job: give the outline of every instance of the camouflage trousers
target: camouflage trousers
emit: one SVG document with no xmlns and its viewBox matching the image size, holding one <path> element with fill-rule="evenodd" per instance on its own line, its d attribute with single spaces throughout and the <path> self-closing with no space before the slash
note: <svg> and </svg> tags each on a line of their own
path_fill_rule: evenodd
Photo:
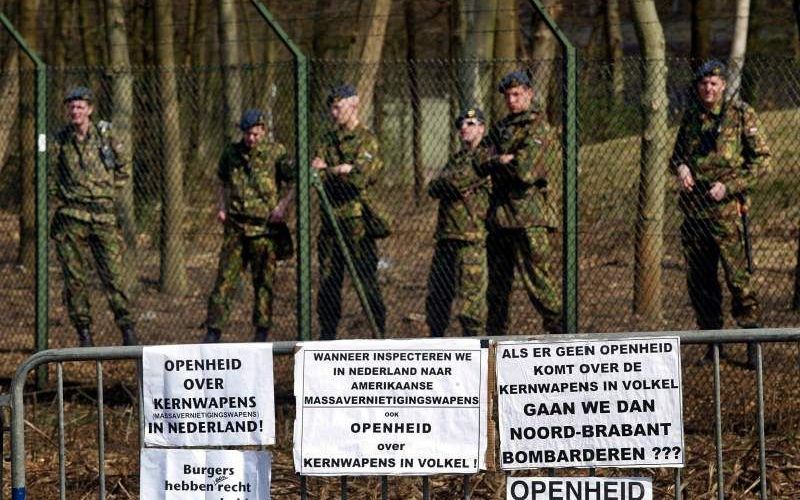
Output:
<svg viewBox="0 0 800 500">
<path fill-rule="evenodd" d="M 548 333 L 561 333 L 561 306 L 559 290 L 554 286 L 549 263 L 551 255 L 547 228 L 535 227 L 526 229 L 497 229 L 490 231 L 487 240 L 488 274 L 489 278 L 487 297 L 488 304 L 487 335 L 507 335 L 508 331 L 510 298 L 513 286 L 515 271 L 519 273 L 523 287 L 531 303 L 542 317 L 544 330 Z"/>
<path fill-rule="evenodd" d="M 336 331 L 341 318 L 342 300 L 342 288 L 346 265 L 332 229 L 324 224 L 318 239 L 318 253 L 320 280 L 317 302 L 317 310 L 320 326 L 320 338 L 324 340 L 336 339 Z M 342 232 L 348 249 L 352 257 L 357 274 L 364 289 L 370 309 L 381 332 L 385 332 L 386 310 L 377 277 L 378 256 L 376 243 L 373 238 L 366 236 L 365 228 L 361 217 L 354 218 L 336 218 Z"/>
<path fill-rule="evenodd" d="M 687 265 L 687 284 L 691 302 L 695 312 L 697 322 L 699 329 L 721 329 L 723 325 L 722 304 L 722 293 L 718 275 L 718 268 L 721 263 L 724 274 L 724 278 L 732 297 L 732 314 L 739 327 L 745 328 L 759 326 L 760 318 L 758 302 L 751 286 L 752 275 L 747 269 L 747 261 L 742 237 L 743 229 L 737 217 L 726 217 L 719 219 L 702 219 L 686 218 L 681 227 L 681 234 L 683 250 Z"/>
<path fill-rule="evenodd" d="M 56 244 L 56 252 L 63 272 L 64 288 L 63 297 L 67 307 L 70 320 L 76 329 L 89 328 L 92 323 L 87 287 L 88 271 L 90 254 L 93 259 L 105 296 L 114 315 L 116 324 L 121 330 L 133 326 L 134 322 L 131 316 L 129 298 L 122 275 L 122 263 L 123 243 L 117 227 L 113 222 L 90 222 L 78 219 L 62 213 L 56 213 L 51 228 L 51 234 Z"/>
<path fill-rule="evenodd" d="M 464 336 L 483 335 L 487 310 L 486 301 L 487 277 L 486 250 L 483 242 L 471 242 L 446 239 L 437 242 L 428 279 L 426 303 L 426 320 L 432 337 L 443 337 L 450 320 L 453 302 L 457 302 L 456 315 L 461 325 Z"/>
<path fill-rule="evenodd" d="M 254 300 L 252 312 L 252 322 L 255 327 L 269 329 L 272 321 L 273 295 L 273 282 L 276 266 L 276 246 L 273 238 L 266 236 L 249 237 L 229 224 L 225 224 L 215 286 L 208 300 L 206 327 L 219 330 L 223 329 L 228 320 L 232 303 L 240 284 L 241 276 L 245 268 L 249 267 L 252 277 Z"/>
</svg>

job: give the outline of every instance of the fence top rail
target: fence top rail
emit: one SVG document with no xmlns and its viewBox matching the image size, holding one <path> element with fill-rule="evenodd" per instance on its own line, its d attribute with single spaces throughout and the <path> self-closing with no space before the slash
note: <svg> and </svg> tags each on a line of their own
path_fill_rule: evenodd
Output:
<svg viewBox="0 0 800 500">
<path fill-rule="evenodd" d="M 800 328 L 762 328 L 760 329 L 746 329 L 686 331 L 626 332 L 604 333 L 590 333 L 555 335 L 519 335 L 475 337 L 477 339 L 488 339 L 498 341 L 517 341 L 536 340 L 540 341 L 599 340 L 616 340 L 635 337 L 640 338 L 679 337 L 682 344 L 699 344 L 757 342 L 800 342 Z M 95 361 L 131 359 L 141 359 L 143 346 L 109 346 L 105 347 L 48 349 L 31 355 L 17 369 L 14 378 L 14 385 L 23 384 L 29 372 L 41 365 L 54 362 Z M 300 341 L 278 341 L 273 343 L 273 354 L 284 355 L 293 353 Z M 387 340 L 412 340 L 401 338 Z"/>
</svg>

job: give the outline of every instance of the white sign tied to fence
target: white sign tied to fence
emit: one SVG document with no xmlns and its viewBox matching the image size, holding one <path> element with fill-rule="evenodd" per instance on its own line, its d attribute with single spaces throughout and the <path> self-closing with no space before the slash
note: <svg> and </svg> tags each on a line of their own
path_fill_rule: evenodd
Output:
<svg viewBox="0 0 800 500">
<path fill-rule="evenodd" d="M 508 476 L 507 481 L 507 500 L 653 500 L 652 480 L 648 478 L 606 478 L 590 477 L 546 478 L 536 477 L 532 478 L 512 477 Z"/>
<path fill-rule="evenodd" d="M 487 411 L 487 379 L 488 345 L 476 339 L 427 339 L 408 341 L 343 341 L 302 343 L 295 357 L 295 390 L 297 411 L 294 432 L 294 462 L 297 473 L 310 475 L 412 474 L 473 473 L 485 467 Z"/>
<path fill-rule="evenodd" d="M 584 467 L 603 466 L 634 467 L 647 466 L 682 467 L 684 462 L 681 380 L 679 339 L 674 337 L 613 340 L 546 342 L 500 342 L 497 349 L 497 382 L 502 468 L 507 470 L 540 467 Z"/>
<path fill-rule="evenodd" d="M 143 401 L 145 444 L 160 446 L 230 446 L 275 444 L 272 345 L 268 343 L 246 344 L 147 346 L 143 348 Z"/>
<path fill-rule="evenodd" d="M 268 500 L 270 496 L 270 478 L 271 464 L 268 452 L 216 450 L 159 449 L 141 449 L 140 498 L 150 500 Z"/>
</svg>

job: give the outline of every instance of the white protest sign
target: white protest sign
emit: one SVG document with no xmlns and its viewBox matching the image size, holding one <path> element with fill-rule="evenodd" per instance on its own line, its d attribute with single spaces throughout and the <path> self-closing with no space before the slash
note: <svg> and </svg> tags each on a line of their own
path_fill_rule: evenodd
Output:
<svg viewBox="0 0 800 500">
<path fill-rule="evenodd" d="M 145 423 L 144 444 L 163 446 L 227 446 L 271 444 L 275 443 L 272 345 L 268 343 L 241 344 L 230 344 L 147 346 L 143 348 L 143 408 Z"/>
<path fill-rule="evenodd" d="M 336 475 L 474 473 L 485 466 L 487 413 L 487 383 L 488 343 L 475 339 L 449 339 L 341 341 L 301 343 L 295 357 L 295 375 L 296 415 L 294 431 L 294 463 L 296 472 L 308 475 Z"/>
<path fill-rule="evenodd" d="M 145 448 L 141 450 L 140 483 L 140 498 L 150 500 L 266 500 L 270 498 L 270 485 L 271 461 L 268 452 L 258 451 L 203 450 Z"/>
<path fill-rule="evenodd" d="M 682 467 L 684 462 L 680 352 L 679 338 L 674 337 L 612 340 L 545 342 L 500 342 L 496 352 L 497 386 L 502 468 L 507 470 L 543 467 L 584 467 L 605 466 L 628 467 Z"/>
<path fill-rule="evenodd" d="M 514 477 L 508 476 L 507 481 L 507 500 L 653 500 L 652 480 L 648 478 L 609 478 L 587 477 L 549 478 L 536 477 L 532 478 Z"/>
</svg>

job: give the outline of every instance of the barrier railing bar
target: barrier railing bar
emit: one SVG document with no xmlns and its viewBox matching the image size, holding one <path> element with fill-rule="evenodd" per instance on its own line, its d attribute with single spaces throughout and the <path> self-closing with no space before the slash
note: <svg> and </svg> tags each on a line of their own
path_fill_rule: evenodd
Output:
<svg viewBox="0 0 800 500">
<path fill-rule="evenodd" d="M 681 468 L 674 468 L 674 483 L 675 487 L 674 500 L 682 500 L 681 479 Z"/>
<path fill-rule="evenodd" d="M 719 500 L 724 500 L 724 479 L 722 446 L 721 405 L 720 358 L 720 344 L 714 343 L 713 348 L 714 376 L 714 381 L 713 385 L 714 391 L 715 419 L 715 440 L 716 454 L 717 476 L 717 496 Z"/>
<path fill-rule="evenodd" d="M 64 415 L 63 373 L 63 363 L 57 363 L 57 402 L 59 419 L 58 432 L 59 460 L 59 473 L 60 495 L 60 500 L 66 500 L 66 480 L 65 465 L 66 457 Z"/>
<path fill-rule="evenodd" d="M 388 477 L 386 476 L 381 476 L 381 499 L 384 500 L 388 500 Z"/>
<path fill-rule="evenodd" d="M 464 500 L 470 500 L 471 498 L 471 485 L 470 481 L 471 475 L 467 474 L 466 473 L 463 477 L 463 492 L 464 492 L 463 496 Z"/>
<path fill-rule="evenodd" d="M 763 369 L 762 344 L 759 342 L 755 344 L 757 369 L 757 401 L 758 423 L 759 454 L 760 472 L 760 496 L 762 500 L 766 500 L 767 496 L 767 480 L 766 467 L 765 444 L 764 402 Z"/>
<path fill-rule="evenodd" d="M 430 492 L 429 477 L 427 476 L 423 476 L 422 479 L 422 488 L 423 500 L 430 500 Z"/>
<path fill-rule="evenodd" d="M 569 340 L 608 340 L 632 338 L 653 338 L 667 336 L 678 336 L 683 344 L 714 344 L 714 392 L 716 419 L 715 438 L 717 448 L 718 486 L 722 485 L 721 407 L 719 371 L 720 344 L 755 342 L 800 342 L 800 328 L 763 328 L 713 331 L 625 332 L 592 334 L 481 337 L 497 341 L 546 340 L 550 341 Z M 53 349 L 38 352 L 26 359 L 16 370 L 11 386 L 11 419 L 12 499 L 25 499 L 24 395 L 25 383 L 30 371 L 48 363 L 60 363 L 74 361 L 93 361 L 141 359 L 143 346 L 114 346 L 110 347 Z M 273 343 L 273 354 L 294 354 L 298 341 L 279 341 Z M 301 498 L 308 498 L 306 477 L 300 475 Z M 676 474 L 676 498 L 681 498 L 679 470 Z M 100 364 L 98 368 L 99 395 L 102 396 L 102 374 Z M 550 475 L 554 475 L 555 469 L 548 469 Z M 724 498 L 721 486 L 718 496 Z M 759 353 L 759 364 L 764 361 Z M 382 494 L 386 487 L 382 483 Z"/>
<path fill-rule="evenodd" d="M 97 361 L 96 365 L 97 375 L 97 398 L 98 410 L 97 414 L 98 422 L 98 426 L 97 430 L 98 434 L 99 477 L 99 491 L 98 496 L 99 500 L 105 500 L 106 495 L 105 472 L 105 448 L 104 431 L 105 427 L 104 422 L 104 411 L 103 376 L 102 361 Z"/>
<path fill-rule="evenodd" d="M 340 476 L 340 485 L 341 497 L 340 495 L 341 500 L 347 500 L 348 485 L 347 482 L 347 476 Z"/>
</svg>

